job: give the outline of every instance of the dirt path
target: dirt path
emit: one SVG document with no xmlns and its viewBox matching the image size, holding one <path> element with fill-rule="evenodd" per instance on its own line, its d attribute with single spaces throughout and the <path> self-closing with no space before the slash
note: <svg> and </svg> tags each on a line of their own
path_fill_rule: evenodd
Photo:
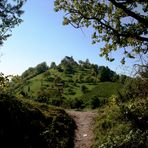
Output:
<svg viewBox="0 0 148 148">
<path fill-rule="evenodd" d="M 88 112 L 72 111 L 67 111 L 67 112 L 75 121 L 77 125 L 77 127 L 75 135 L 75 148 L 90 148 L 92 144 L 93 138 L 94 137 L 93 134 L 92 128 L 93 124 L 93 120 L 96 115 L 96 113 L 94 112 Z"/>
</svg>

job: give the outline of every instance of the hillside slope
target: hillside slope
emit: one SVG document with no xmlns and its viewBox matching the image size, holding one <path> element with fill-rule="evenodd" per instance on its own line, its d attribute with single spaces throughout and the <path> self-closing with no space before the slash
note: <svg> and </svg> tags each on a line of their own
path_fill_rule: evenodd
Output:
<svg viewBox="0 0 148 148">
<path fill-rule="evenodd" d="M 0 115 L 1 119 L 0 126 L 0 137 L 1 141 L 0 146 L 2 148 L 11 147 L 20 148 L 37 148 L 35 147 L 54 148 L 56 147 L 61 148 L 66 148 L 73 147 L 74 143 L 73 144 L 75 124 L 73 120 L 68 115 L 64 110 L 52 107 L 47 106 L 47 105 L 31 101 L 19 100 L 9 96 L 0 94 Z"/>
<path fill-rule="evenodd" d="M 65 57 L 58 66 L 53 61 L 49 68 L 45 62 L 38 64 L 35 68 L 30 68 L 23 73 L 20 77 L 14 77 L 12 80 L 12 86 L 15 90 L 16 93 L 19 97 L 28 98 L 41 102 L 47 103 L 52 105 L 61 106 L 68 108 L 82 108 L 86 106 L 90 103 L 84 103 L 90 101 L 86 101 L 94 98 L 92 97 L 97 97 L 107 99 L 112 95 L 117 93 L 117 91 L 121 89 L 123 83 L 127 76 L 120 76 L 113 71 L 108 68 L 109 67 L 99 66 L 95 64 L 91 64 L 88 60 L 84 61 L 80 61 L 78 63 L 71 57 Z"/>
</svg>

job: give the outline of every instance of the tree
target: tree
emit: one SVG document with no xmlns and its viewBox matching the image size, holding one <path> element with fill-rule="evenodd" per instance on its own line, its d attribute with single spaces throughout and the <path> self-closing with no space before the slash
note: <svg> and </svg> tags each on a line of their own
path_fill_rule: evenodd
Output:
<svg viewBox="0 0 148 148">
<path fill-rule="evenodd" d="M 4 76 L 4 74 L 0 73 L 0 94 L 8 92 L 9 88 L 9 76 Z"/>
<path fill-rule="evenodd" d="M 141 77 L 141 78 L 146 79 L 148 80 L 148 64 L 141 66 L 138 65 L 138 72 Z"/>
<path fill-rule="evenodd" d="M 92 75 L 96 77 L 97 77 L 98 73 L 98 65 L 94 64 L 91 64 L 92 71 Z"/>
<path fill-rule="evenodd" d="M 85 68 L 90 68 L 91 64 L 90 65 L 89 59 L 86 59 L 83 66 Z"/>
<path fill-rule="evenodd" d="M 125 75 L 120 75 L 119 80 L 120 83 L 124 84 L 127 78 L 127 76 Z"/>
<path fill-rule="evenodd" d="M 25 71 L 23 72 L 21 77 L 24 79 L 28 79 L 36 75 L 36 72 L 35 68 L 30 67 Z"/>
<path fill-rule="evenodd" d="M 64 73 L 67 74 L 74 74 L 75 71 L 73 65 L 69 64 L 65 64 L 67 65 L 64 65 Z"/>
<path fill-rule="evenodd" d="M 121 49 L 123 50 L 123 56 L 120 63 L 125 63 L 125 58 L 137 58 L 138 55 L 145 55 L 148 51 L 148 35 L 147 37 L 148 31 L 148 18 L 147 14 L 148 10 L 148 5 L 147 0 L 105 0 L 107 1 L 99 0 L 61 0 L 55 0 L 55 11 L 64 10 L 65 14 L 63 24 L 66 25 L 70 24 L 76 28 L 87 27 L 93 27 L 94 31 L 92 35 L 92 43 L 105 42 L 105 46 L 101 50 L 100 56 L 105 56 L 107 60 L 112 61 L 115 59 L 109 54 L 113 51 Z"/>
<path fill-rule="evenodd" d="M 18 25 L 22 22 L 22 18 L 21 20 L 20 17 L 23 13 L 22 8 L 23 5 L 26 0 L 1 0 L 0 3 L 0 47 L 6 39 L 11 35 L 10 33 L 12 28 L 13 28 L 17 25 Z"/>
<path fill-rule="evenodd" d="M 56 67 L 56 63 L 55 62 L 51 62 L 50 67 L 51 68 L 55 69 Z"/>
<path fill-rule="evenodd" d="M 64 59 L 61 60 L 61 65 L 67 65 L 68 64 L 77 65 L 77 62 L 73 59 L 72 55 L 71 57 L 67 56 L 65 56 Z"/>
<path fill-rule="evenodd" d="M 101 82 L 108 81 L 112 81 L 112 79 L 115 74 L 115 72 L 114 72 L 107 67 L 103 66 L 100 66 L 98 70 L 99 72 L 99 77 Z"/>
<path fill-rule="evenodd" d="M 81 85 L 81 89 L 82 93 L 84 93 L 88 92 L 88 90 L 87 86 L 83 85 Z"/>
<path fill-rule="evenodd" d="M 35 67 L 36 71 L 36 74 L 40 74 L 48 70 L 50 68 L 48 67 L 46 62 L 43 62 L 39 64 Z"/>
<path fill-rule="evenodd" d="M 65 74 L 73 74 L 74 73 L 74 69 L 76 69 L 73 67 L 77 66 L 76 60 L 75 62 L 73 58 L 74 57 L 70 57 L 66 56 L 65 58 L 61 60 L 61 64 L 59 66 L 63 69 Z"/>
</svg>

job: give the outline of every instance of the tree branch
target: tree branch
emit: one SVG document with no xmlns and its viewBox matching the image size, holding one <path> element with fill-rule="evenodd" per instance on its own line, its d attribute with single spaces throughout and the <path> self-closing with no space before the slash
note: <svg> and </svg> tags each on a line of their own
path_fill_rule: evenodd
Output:
<svg viewBox="0 0 148 148">
<path fill-rule="evenodd" d="M 104 23 L 99 19 L 95 17 L 90 17 L 92 18 L 87 17 L 84 15 L 82 15 L 84 14 L 79 11 L 80 15 L 85 19 L 92 20 L 97 20 L 100 24 L 104 26 L 108 29 L 112 30 L 114 34 L 118 35 L 116 36 L 130 37 L 134 39 L 136 39 L 140 41 L 148 41 L 148 38 L 146 37 L 139 36 L 135 34 L 131 34 L 130 32 L 125 34 L 123 33 L 119 33 L 119 31 L 115 29 L 109 25 L 108 25 L 105 23 Z"/>
<path fill-rule="evenodd" d="M 119 3 L 118 3 L 114 0 L 108 0 L 115 5 L 117 7 L 121 9 L 130 16 L 134 18 L 139 21 L 139 22 L 143 24 L 147 27 L 148 27 L 148 20 L 135 13 L 132 11 L 131 11 L 124 6 L 123 4 Z"/>
<path fill-rule="evenodd" d="M 71 23 L 69 23 L 76 28 L 80 28 L 79 24 L 80 22 L 82 19 L 83 18 L 87 20 L 95 20 L 107 29 L 109 29 L 113 31 L 114 35 L 118 36 L 116 37 L 121 37 L 119 36 L 123 37 L 130 38 L 128 37 L 141 41 L 148 41 L 148 38 L 143 36 L 138 36 L 140 35 L 129 33 L 131 32 L 121 33 L 117 30 L 106 23 L 105 23 L 96 17 L 95 16 L 89 17 L 83 14 L 80 10 L 72 9 L 71 8 L 70 13 L 74 13 L 78 15 L 79 15 L 83 16 L 81 17 L 79 23 L 78 22 L 77 26 L 74 26 L 75 25 Z M 111 0 L 113 1 L 115 0 Z"/>
</svg>

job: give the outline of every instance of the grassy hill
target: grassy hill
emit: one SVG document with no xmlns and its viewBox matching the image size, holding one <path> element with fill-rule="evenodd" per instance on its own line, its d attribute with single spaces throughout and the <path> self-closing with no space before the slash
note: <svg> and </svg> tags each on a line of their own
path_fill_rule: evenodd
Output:
<svg viewBox="0 0 148 148">
<path fill-rule="evenodd" d="M 92 88 L 90 92 L 86 93 L 84 96 L 85 98 L 89 98 L 89 96 L 96 96 L 105 98 L 105 97 L 107 98 L 111 96 L 111 95 L 115 95 L 117 94 L 117 90 L 118 92 L 122 87 L 123 85 L 121 83 L 113 82 L 99 82 L 101 83 L 97 83 L 95 87 Z"/>
<path fill-rule="evenodd" d="M 122 77 L 118 75 L 107 67 L 95 65 L 96 64 L 90 64 L 88 60 L 77 63 L 72 57 L 65 57 L 58 66 L 53 62 L 49 68 L 45 62 L 38 64 L 35 68 L 30 68 L 23 73 L 18 79 L 17 84 L 12 78 L 12 85 L 15 89 L 17 95 L 22 96 L 20 97 L 28 98 L 53 105 L 59 106 L 63 106 L 69 108 L 74 108 L 79 106 L 73 104 L 81 102 L 85 108 L 87 100 L 93 99 L 93 97 L 96 97 L 108 99 L 111 95 L 116 94 L 118 89 L 119 91 L 122 86 L 121 82 Z"/>
</svg>

